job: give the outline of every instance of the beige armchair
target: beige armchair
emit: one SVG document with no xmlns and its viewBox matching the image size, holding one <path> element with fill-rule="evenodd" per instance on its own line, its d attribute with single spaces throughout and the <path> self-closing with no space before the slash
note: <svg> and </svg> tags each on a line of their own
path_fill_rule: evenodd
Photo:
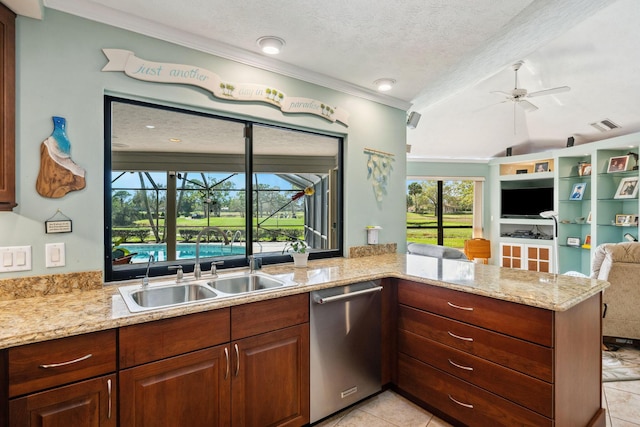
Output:
<svg viewBox="0 0 640 427">
<path fill-rule="evenodd" d="M 609 281 L 611 285 L 603 292 L 603 337 L 610 337 L 631 339 L 637 342 L 640 338 L 640 242 L 625 242 L 623 243 L 599 245 L 595 250 L 592 266 L 592 278 L 600 279 Z M 623 342 L 614 338 L 613 342 Z"/>
</svg>

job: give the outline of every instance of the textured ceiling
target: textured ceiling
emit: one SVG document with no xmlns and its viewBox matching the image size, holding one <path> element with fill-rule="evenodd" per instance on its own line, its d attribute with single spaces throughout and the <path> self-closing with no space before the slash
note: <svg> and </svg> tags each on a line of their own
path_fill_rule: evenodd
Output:
<svg viewBox="0 0 640 427">
<path fill-rule="evenodd" d="M 45 6 L 207 52 L 404 109 L 419 111 L 423 116 L 416 130 L 408 130 L 407 142 L 413 146 L 410 158 L 439 159 L 486 159 L 501 153 L 510 146 L 531 152 L 559 145 L 574 133 L 578 143 L 606 137 L 588 128 L 588 123 L 606 118 L 621 122 L 625 133 L 634 130 L 638 115 L 636 98 L 626 96 L 635 88 L 637 60 L 639 2 L 634 0 L 424 0 L 413 2 L 376 0 L 322 1 L 248 0 L 192 0 L 185 2 L 170 0 L 44 0 Z M 536 99 L 539 111 L 528 113 L 516 110 L 514 135 L 514 111 L 512 102 L 490 106 L 501 100 L 490 91 L 513 89 L 513 77 L 510 65 L 518 60 L 525 60 L 521 81 L 529 91 L 564 85 L 572 86 L 572 92 Z M 255 39 L 266 34 L 285 38 L 287 47 L 276 59 L 259 53 Z M 382 95 L 374 91 L 373 81 L 383 76 L 398 80 L 392 91 Z M 631 56 L 631 64 L 624 70 L 603 62 L 613 57 L 617 63 Z"/>
</svg>

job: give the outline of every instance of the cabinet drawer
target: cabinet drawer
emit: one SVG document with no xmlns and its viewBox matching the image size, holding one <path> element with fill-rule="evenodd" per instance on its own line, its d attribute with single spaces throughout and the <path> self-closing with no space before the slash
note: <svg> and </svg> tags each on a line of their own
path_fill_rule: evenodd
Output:
<svg viewBox="0 0 640 427">
<path fill-rule="evenodd" d="M 227 308 L 173 318 L 119 328 L 120 353 L 119 351 L 120 368 L 125 368 L 221 344 L 229 341 L 230 331 L 230 312 Z"/>
<path fill-rule="evenodd" d="M 12 397 L 112 372 L 116 371 L 116 333 L 114 329 L 105 331 L 31 344 L 8 349 L 9 371 L 9 395 Z"/>
<path fill-rule="evenodd" d="M 398 303 L 414 307 L 451 318 L 550 347 L 553 345 L 553 315 L 551 311 L 496 299 L 453 290 L 399 279 L 398 286 Z"/>
<path fill-rule="evenodd" d="M 399 351 L 482 388 L 497 394 L 506 399 L 528 408 L 548 417 L 553 418 L 553 388 L 551 384 L 452 348 L 403 330 L 399 330 L 398 347 Z"/>
<path fill-rule="evenodd" d="M 453 417 L 466 425 L 481 426 L 513 426 L 548 427 L 553 425 L 551 420 L 543 416 L 514 403 L 466 382 L 401 353 L 398 362 L 398 387 L 402 390 L 411 394 L 427 404 Z"/>
<path fill-rule="evenodd" d="M 507 367 L 550 383 L 553 382 L 553 351 L 549 348 L 453 320 L 437 315 L 401 305 L 399 309 L 398 327 L 405 330 L 465 352 Z"/>
<path fill-rule="evenodd" d="M 309 322 L 309 294 L 305 293 L 292 296 L 257 302 L 236 306 L 231 308 L 231 315 L 232 321 L 231 332 L 232 340 L 235 340 L 272 331 L 299 324 Z"/>
</svg>

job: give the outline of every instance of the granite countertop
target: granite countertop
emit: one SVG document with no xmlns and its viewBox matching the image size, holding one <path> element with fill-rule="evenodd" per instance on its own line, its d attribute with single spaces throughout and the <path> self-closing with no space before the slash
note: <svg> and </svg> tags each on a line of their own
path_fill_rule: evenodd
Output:
<svg viewBox="0 0 640 427">
<path fill-rule="evenodd" d="M 129 311 L 118 291 L 118 286 L 131 285 L 131 282 L 105 285 L 93 290 L 76 290 L 70 293 L 14 299 L 0 302 L 0 349 L 31 343 L 204 311 L 343 285 L 361 281 L 391 277 L 411 280 L 555 311 L 564 311 L 600 292 L 609 285 L 606 281 L 511 269 L 460 261 L 401 254 L 391 254 L 356 258 L 334 258 L 310 261 L 307 268 L 294 268 L 292 263 L 264 267 L 262 271 L 298 284 L 269 291 L 223 299 L 219 299 L 172 308 L 133 313 Z"/>
</svg>

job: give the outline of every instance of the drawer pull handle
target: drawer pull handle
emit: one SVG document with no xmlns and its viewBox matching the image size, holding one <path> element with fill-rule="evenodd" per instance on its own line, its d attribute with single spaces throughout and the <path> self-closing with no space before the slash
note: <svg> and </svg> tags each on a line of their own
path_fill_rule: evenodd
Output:
<svg viewBox="0 0 640 427">
<path fill-rule="evenodd" d="M 224 380 L 228 379 L 229 374 L 230 370 L 229 356 L 229 352 L 227 346 L 226 348 L 225 346 L 224 351 L 226 362 L 226 370 Z"/>
<path fill-rule="evenodd" d="M 459 306 L 450 302 L 447 302 L 447 303 L 450 307 L 462 310 L 468 311 L 472 311 L 475 309 L 472 307 L 467 307 Z"/>
<path fill-rule="evenodd" d="M 474 341 L 474 339 L 469 337 L 463 337 L 455 334 L 449 331 L 448 330 L 448 334 L 452 337 L 462 340 L 472 342 Z"/>
<path fill-rule="evenodd" d="M 112 407 L 112 384 L 111 379 L 108 379 L 107 381 L 108 395 L 108 419 L 111 419 Z"/>
<path fill-rule="evenodd" d="M 236 355 L 236 365 L 235 376 L 238 377 L 240 368 L 240 362 L 239 349 L 237 344 L 234 344 Z"/>
<path fill-rule="evenodd" d="M 475 369 L 472 367 L 464 366 L 456 363 L 454 362 L 450 359 L 448 359 L 449 363 L 453 366 L 464 370 L 472 371 Z"/>
<path fill-rule="evenodd" d="M 450 395 L 448 395 L 449 399 L 455 403 L 459 405 L 467 408 L 472 409 L 475 407 L 471 404 L 464 403 L 457 400 Z"/>
<path fill-rule="evenodd" d="M 46 369 L 60 367 L 77 363 L 88 359 L 92 357 L 92 354 L 88 354 L 86 355 L 76 359 L 64 362 L 59 363 L 47 364 L 42 364 L 38 366 L 42 368 Z"/>
</svg>

